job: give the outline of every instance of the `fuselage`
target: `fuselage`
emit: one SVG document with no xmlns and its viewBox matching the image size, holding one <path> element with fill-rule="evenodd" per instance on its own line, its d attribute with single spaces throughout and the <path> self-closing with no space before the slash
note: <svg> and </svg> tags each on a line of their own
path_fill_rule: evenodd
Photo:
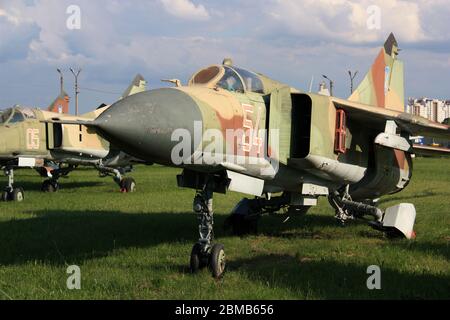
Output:
<svg viewBox="0 0 450 320">
<path fill-rule="evenodd" d="M 109 142 L 105 140 L 84 126 L 47 123 L 45 121 L 63 118 L 67 120 L 73 120 L 81 118 L 35 109 L 15 107 L 7 110 L 2 113 L 2 120 L 0 124 L 0 158 L 2 163 L 9 163 L 16 162 L 20 159 L 32 158 L 39 159 L 46 161 L 59 161 L 68 163 L 83 164 L 91 164 L 97 162 L 109 154 Z M 99 115 L 101 112 L 96 112 L 91 115 L 91 119 Z"/>
<path fill-rule="evenodd" d="M 332 190 L 348 185 L 353 186 L 353 194 L 358 198 L 376 198 L 383 194 L 394 192 L 404 187 L 410 177 L 410 161 L 404 153 L 375 146 L 374 141 L 380 129 L 355 121 L 349 121 L 335 106 L 333 97 L 306 93 L 250 71 L 224 65 L 205 68 L 194 75 L 187 86 L 157 89 L 137 94 L 117 102 L 95 120 L 95 124 L 102 135 L 121 149 L 139 158 L 166 165 L 181 167 L 200 172 L 216 172 L 227 170 L 264 180 L 264 192 L 301 191 L 304 184 L 322 186 Z"/>
</svg>

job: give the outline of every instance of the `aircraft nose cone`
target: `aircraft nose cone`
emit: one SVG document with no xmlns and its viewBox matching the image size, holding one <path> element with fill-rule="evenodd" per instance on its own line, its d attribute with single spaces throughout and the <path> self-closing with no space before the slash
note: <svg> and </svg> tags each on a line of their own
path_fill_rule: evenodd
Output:
<svg viewBox="0 0 450 320">
<path fill-rule="evenodd" d="M 177 89 L 171 88 L 163 88 L 144 92 L 133 95 L 116 102 L 98 117 L 95 121 L 102 135 L 114 145 L 127 153 L 143 160 L 148 160 L 170 165 L 172 149 L 180 142 L 171 140 L 172 134 L 176 129 L 185 129 L 190 135 L 192 149 L 194 142 L 194 122 L 202 120 L 201 112 L 196 102 L 187 94 Z"/>
</svg>

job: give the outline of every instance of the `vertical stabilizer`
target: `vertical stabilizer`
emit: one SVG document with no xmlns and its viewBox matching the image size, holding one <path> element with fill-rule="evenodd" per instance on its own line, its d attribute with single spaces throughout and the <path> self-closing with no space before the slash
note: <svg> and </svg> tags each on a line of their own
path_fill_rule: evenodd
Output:
<svg viewBox="0 0 450 320">
<path fill-rule="evenodd" d="M 66 114 L 69 113 L 69 102 L 70 100 L 68 94 L 63 90 L 62 90 L 59 96 L 49 105 L 47 109 L 48 111 L 62 114 Z"/>
<path fill-rule="evenodd" d="M 349 98 L 350 101 L 358 102 L 397 111 L 404 112 L 404 66 L 402 61 L 397 59 L 399 51 L 397 42 L 392 32 L 387 39 L 383 47 L 380 51 L 371 68 L 357 88 Z"/>
<path fill-rule="evenodd" d="M 139 73 L 134 79 L 130 85 L 125 91 L 120 99 L 122 99 L 131 95 L 141 92 L 146 91 L 147 82 L 146 81 Z"/>
</svg>

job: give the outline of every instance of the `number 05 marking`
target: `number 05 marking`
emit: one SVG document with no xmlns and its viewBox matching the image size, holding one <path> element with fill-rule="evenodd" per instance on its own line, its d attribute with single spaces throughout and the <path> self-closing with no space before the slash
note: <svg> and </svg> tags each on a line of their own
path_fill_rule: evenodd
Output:
<svg viewBox="0 0 450 320">
<path fill-rule="evenodd" d="M 28 150 L 35 150 L 39 149 L 40 141 L 39 133 L 39 129 L 38 129 L 31 128 L 27 129 L 26 137 L 27 147 Z"/>
</svg>

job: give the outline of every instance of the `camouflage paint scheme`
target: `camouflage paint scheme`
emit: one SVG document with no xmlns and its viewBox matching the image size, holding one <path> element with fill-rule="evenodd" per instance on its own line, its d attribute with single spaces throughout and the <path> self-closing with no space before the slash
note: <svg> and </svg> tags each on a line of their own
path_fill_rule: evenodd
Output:
<svg viewBox="0 0 450 320">
<path fill-rule="evenodd" d="M 335 216 L 341 223 L 368 215 L 375 219 L 368 223 L 374 228 L 389 235 L 414 238 L 415 207 L 411 204 L 402 204 L 382 210 L 376 206 L 376 199 L 383 195 L 400 191 L 408 185 L 412 175 L 411 155 L 414 150 L 408 135 L 419 135 L 449 137 L 450 127 L 403 113 L 403 65 L 397 58 L 397 43 L 391 34 L 368 74 L 349 100 L 311 93 L 306 93 L 261 75 L 233 66 L 231 60 L 224 60 L 223 65 L 213 65 L 197 72 L 185 87 L 176 79 L 170 81 L 177 87 L 157 89 L 133 95 L 114 104 L 93 121 L 83 122 L 122 150 L 136 157 L 161 164 L 183 168 L 183 173 L 177 176 L 178 186 L 196 189 L 193 208 L 198 220 L 199 238 L 191 250 L 190 269 L 193 273 L 208 265 L 215 278 L 221 278 L 225 269 L 225 253 L 223 244 L 214 243 L 213 194 L 233 191 L 255 196 L 254 200 L 245 198 L 238 203 L 227 219 L 227 223 L 237 235 L 255 231 L 258 217 L 266 213 L 274 213 L 286 209 L 287 216 L 305 214 L 309 207 L 316 205 L 319 197 L 326 196 L 335 210 Z"/>
<path fill-rule="evenodd" d="M 312 199 L 327 193 L 304 193 L 303 186 L 307 183 L 333 191 L 350 184 L 350 195 L 357 200 L 372 199 L 402 190 L 409 182 L 412 172 L 411 163 L 412 145 L 408 143 L 408 148 L 397 149 L 386 143 L 373 143 L 378 135 L 385 132 L 388 122 L 393 122 L 397 127 L 391 135 L 408 140 L 410 134 L 449 137 L 449 126 L 431 122 L 423 118 L 404 113 L 403 63 L 397 59 L 398 49 L 397 41 L 391 33 L 369 72 L 348 100 L 311 93 L 306 93 L 264 76 L 234 67 L 229 62 L 205 68 L 194 75 L 186 86 L 153 90 L 119 101 L 88 126 L 96 127 L 102 135 L 133 155 L 167 165 L 174 165 L 168 152 L 178 143 L 170 140 L 170 132 L 180 127 L 192 129 L 188 121 L 201 121 L 203 134 L 209 129 L 221 130 L 224 141 L 223 151 L 213 150 L 225 154 L 227 150 L 226 146 L 234 145 L 233 155 L 238 156 L 238 148 L 242 152 L 245 141 L 246 123 L 254 128 L 270 130 L 275 129 L 279 130 L 276 142 L 269 137 L 263 146 L 264 152 L 256 152 L 261 146 L 251 146 L 250 151 L 243 152 L 245 158 L 257 156 L 259 164 L 240 164 L 223 161 L 211 164 L 193 164 L 198 157 L 208 157 L 210 140 L 203 137 L 203 141 L 192 141 L 192 154 L 185 156 L 185 162 L 181 167 L 200 172 L 218 172 L 227 170 L 264 180 L 264 193 L 290 191 Z M 337 113 L 345 111 L 345 150 L 336 151 Z M 224 87 L 223 82 L 226 72 L 233 72 L 242 84 L 242 90 L 230 90 Z M 275 162 L 279 163 L 279 170 L 270 175 L 260 175 L 261 168 L 271 168 Z M 226 129 L 241 131 L 241 135 L 226 141 Z M 261 81 L 257 91 L 249 89 L 252 80 Z M 188 106 L 183 112 L 182 99 Z M 136 131 L 131 126 L 139 127 L 143 132 Z M 131 115 L 138 114 L 139 120 Z M 149 140 L 154 142 L 146 145 Z"/>
<path fill-rule="evenodd" d="M 143 162 L 122 152 L 100 136 L 93 130 L 83 125 L 78 124 L 70 124 L 49 123 L 58 120 L 73 122 L 93 120 L 110 107 L 107 105 L 103 105 L 95 110 L 80 116 L 76 116 L 46 111 L 36 108 L 25 108 L 18 106 L 5 110 L 0 115 L 0 167 L 9 175 L 10 170 L 21 166 L 45 169 L 46 170 L 38 170 L 42 175 L 50 177 L 60 169 L 62 164 L 75 165 L 87 165 L 101 167 L 103 171 L 118 175 L 115 168 L 121 168 L 129 166 L 134 163 L 141 163 Z M 146 91 L 146 81 L 138 74 L 124 93 L 123 97 Z"/>
<path fill-rule="evenodd" d="M 15 107 L 11 109 L 11 120 L 5 122 L 0 128 L 0 159 L 5 160 L 14 159 L 20 157 L 35 158 L 45 160 L 88 163 L 105 157 L 109 152 L 109 143 L 84 126 L 72 125 L 60 125 L 44 123 L 44 121 L 55 119 L 76 120 L 89 119 L 82 116 L 78 117 L 45 111 L 38 109 L 30 109 Z M 22 116 L 22 121 L 10 122 L 16 113 Z M 92 113 L 94 117 L 99 115 L 103 110 Z M 56 133 L 56 130 L 61 130 L 61 133 Z M 60 142 L 55 142 L 55 140 L 60 140 Z"/>
</svg>

